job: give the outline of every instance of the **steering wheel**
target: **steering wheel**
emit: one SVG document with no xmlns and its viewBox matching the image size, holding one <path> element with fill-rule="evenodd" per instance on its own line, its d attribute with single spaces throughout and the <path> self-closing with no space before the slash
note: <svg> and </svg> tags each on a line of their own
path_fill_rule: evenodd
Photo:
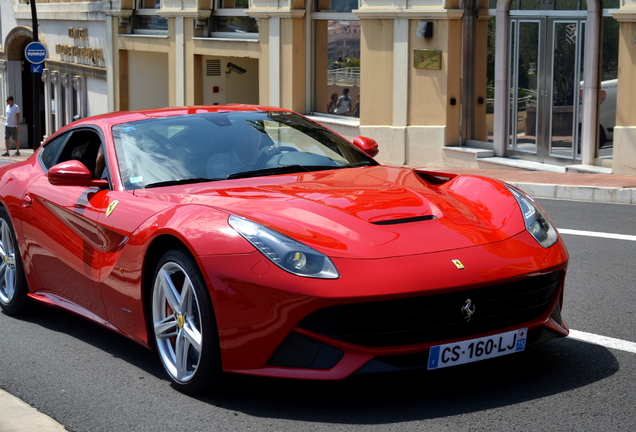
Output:
<svg viewBox="0 0 636 432">
<path fill-rule="evenodd" d="M 279 151 L 280 152 L 284 151 L 291 152 L 297 152 L 299 151 L 297 148 L 289 146 L 279 146 L 277 147 Z"/>
<path fill-rule="evenodd" d="M 289 146 L 279 146 L 274 145 L 266 147 L 260 149 L 250 164 L 251 167 L 256 169 L 265 166 L 270 159 L 283 152 L 298 152 L 297 148 Z"/>
</svg>

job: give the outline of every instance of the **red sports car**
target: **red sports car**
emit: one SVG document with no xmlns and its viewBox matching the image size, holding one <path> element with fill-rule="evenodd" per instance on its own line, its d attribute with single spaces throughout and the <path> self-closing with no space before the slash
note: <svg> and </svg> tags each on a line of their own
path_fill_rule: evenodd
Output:
<svg viewBox="0 0 636 432">
<path fill-rule="evenodd" d="M 488 178 L 381 165 L 372 158 L 379 151 L 376 141 L 358 136 L 352 143 L 315 122 L 296 113 L 272 107 L 233 105 L 120 112 L 79 120 L 58 131 L 26 161 L 0 167 L 0 305 L 7 315 L 20 314 L 35 301 L 69 310 L 157 350 L 169 377 L 182 392 L 210 390 L 226 372 L 276 377 L 334 380 L 354 374 L 419 367 L 436 369 L 522 351 L 527 346 L 569 333 L 561 314 L 568 253 L 552 222 L 532 199 L 510 185 Z"/>
</svg>

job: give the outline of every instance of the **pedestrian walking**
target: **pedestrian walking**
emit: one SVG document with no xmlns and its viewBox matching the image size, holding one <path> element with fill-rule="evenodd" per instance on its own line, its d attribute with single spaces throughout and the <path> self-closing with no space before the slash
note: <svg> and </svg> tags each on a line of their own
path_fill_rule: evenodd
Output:
<svg viewBox="0 0 636 432">
<path fill-rule="evenodd" d="M 14 99 L 12 95 L 7 98 L 7 105 L 5 113 L 6 115 L 5 138 L 5 153 L 1 156 L 10 156 L 9 151 L 9 146 L 11 137 L 15 141 L 16 149 L 14 156 L 20 156 L 20 145 L 18 133 L 19 132 L 20 114 L 20 109 L 18 105 L 14 103 Z"/>
</svg>

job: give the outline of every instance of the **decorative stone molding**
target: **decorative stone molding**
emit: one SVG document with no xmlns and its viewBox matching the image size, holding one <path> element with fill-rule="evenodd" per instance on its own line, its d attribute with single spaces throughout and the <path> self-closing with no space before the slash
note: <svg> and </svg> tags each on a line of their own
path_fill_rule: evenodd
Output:
<svg viewBox="0 0 636 432">
<path fill-rule="evenodd" d="M 118 17 L 118 26 L 124 28 L 122 27 L 127 27 L 130 22 L 130 17 L 120 17 L 122 16 Z"/>
<path fill-rule="evenodd" d="M 361 0 L 359 10 L 371 10 L 375 9 L 382 10 L 391 10 L 395 11 L 410 10 L 443 10 L 447 9 L 447 2 L 443 0 Z"/>
<path fill-rule="evenodd" d="M 426 10 L 422 9 L 402 9 L 398 10 L 384 9 L 359 9 L 352 12 L 362 19 L 390 19 L 401 18 L 416 19 L 449 20 L 455 20 L 462 19 L 465 11 L 458 9 L 438 9 L 440 10 L 430 9 Z"/>
<path fill-rule="evenodd" d="M 252 0 L 250 7 L 246 12 L 248 16 L 255 18 L 270 18 L 274 17 L 283 18 L 302 18 L 306 15 L 306 11 L 303 9 L 292 9 L 292 0 Z"/>
<path fill-rule="evenodd" d="M 200 5 L 198 0 L 163 0 L 161 8 L 157 10 L 157 15 L 164 17 L 186 17 L 204 20 L 208 18 L 211 14 L 211 9 L 210 5 Z"/>
<path fill-rule="evenodd" d="M 61 83 L 62 87 L 67 88 L 69 87 L 71 81 L 70 79 L 70 75 L 65 73 L 61 74 Z"/>
<path fill-rule="evenodd" d="M 41 75 L 41 78 L 42 82 L 47 83 L 49 83 L 51 78 L 49 69 L 43 69 L 43 71 Z"/>
<path fill-rule="evenodd" d="M 76 91 L 81 92 L 83 88 L 83 81 L 84 81 L 82 76 L 74 76 L 73 79 L 73 87 Z"/>
<path fill-rule="evenodd" d="M 123 27 L 127 25 L 133 13 L 133 9 L 123 9 L 119 10 L 103 10 L 106 15 L 115 17 L 119 18 L 119 27 Z"/>
<path fill-rule="evenodd" d="M 80 75 L 84 77 L 101 79 L 106 80 L 107 78 L 107 70 L 106 68 L 84 65 L 67 63 L 67 62 L 52 60 L 46 60 L 46 67 L 52 70 L 63 71 L 72 75 Z"/>
<path fill-rule="evenodd" d="M 275 11 L 276 10 L 291 10 L 291 0 L 252 0 L 250 9 Z"/>
<path fill-rule="evenodd" d="M 619 9 L 610 10 L 609 13 L 619 22 L 636 22 L 636 8 L 623 8 Z"/>
<path fill-rule="evenodd" d="M 203 10 L 207 9 L 210 10 L 211 8 L 209 4 L 198 4 L 203 3 L 198 0 L 162 0 L 161 4 L 161 8 L 157 10 L 158 15 L 166 17 L 173 16 L 193 17 L 197 17 L 200 8 Z"/>
<path fill-rule="evenodd" d="M 305 10 L 283 10 L 279 9 L 275 10 L 256 10 L 251 8 L 246 11 L 246 13 L 249 17 L 256 18 L 272 18 L 276 17 L 281 18 L 289 18 L 294 19 L 303 18 L 306 14 Z"/>
<path fill-rule="evenodd" d="M 3 72 L 7 70 L 7 62 L 5 61 L 0 61 L 0 72 Z"/>
<path fill-rule="evenodd" d="M 51 73 L 50 71 L 50 81 L 52 85 L 57 85 L 59 76 L 58 72 L 56 72 L 52 71 Z"/>
</svg>

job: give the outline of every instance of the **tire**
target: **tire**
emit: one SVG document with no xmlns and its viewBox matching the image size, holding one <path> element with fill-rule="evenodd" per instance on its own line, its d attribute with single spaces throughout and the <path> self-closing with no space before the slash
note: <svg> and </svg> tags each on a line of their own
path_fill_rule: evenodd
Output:
<svg viewBox="0 0 636 432">
<path fill-rule="evenodd" d="M 15 233 L 10 219 L 8 213 L 4 207 L 0 207 L 0 308 L 8 315 L 18 315 L 24 313 L 28 308 L 28 288 L 19 251 L 17 247 L 17 243 Z"/>
<path fill-rule="evenodd" d="M 153 280 L 151 303 L 151 323 L 156 346 L 160 359 L 174 386 L 181 391 L 187 393 L 209 392 L 221 384 L 222 375 L 218 334 L 214 312 L 205 281 L 194 259 L 187 253 L 178 248 L 165 253 L 158 263 Z"/>
</svg>

